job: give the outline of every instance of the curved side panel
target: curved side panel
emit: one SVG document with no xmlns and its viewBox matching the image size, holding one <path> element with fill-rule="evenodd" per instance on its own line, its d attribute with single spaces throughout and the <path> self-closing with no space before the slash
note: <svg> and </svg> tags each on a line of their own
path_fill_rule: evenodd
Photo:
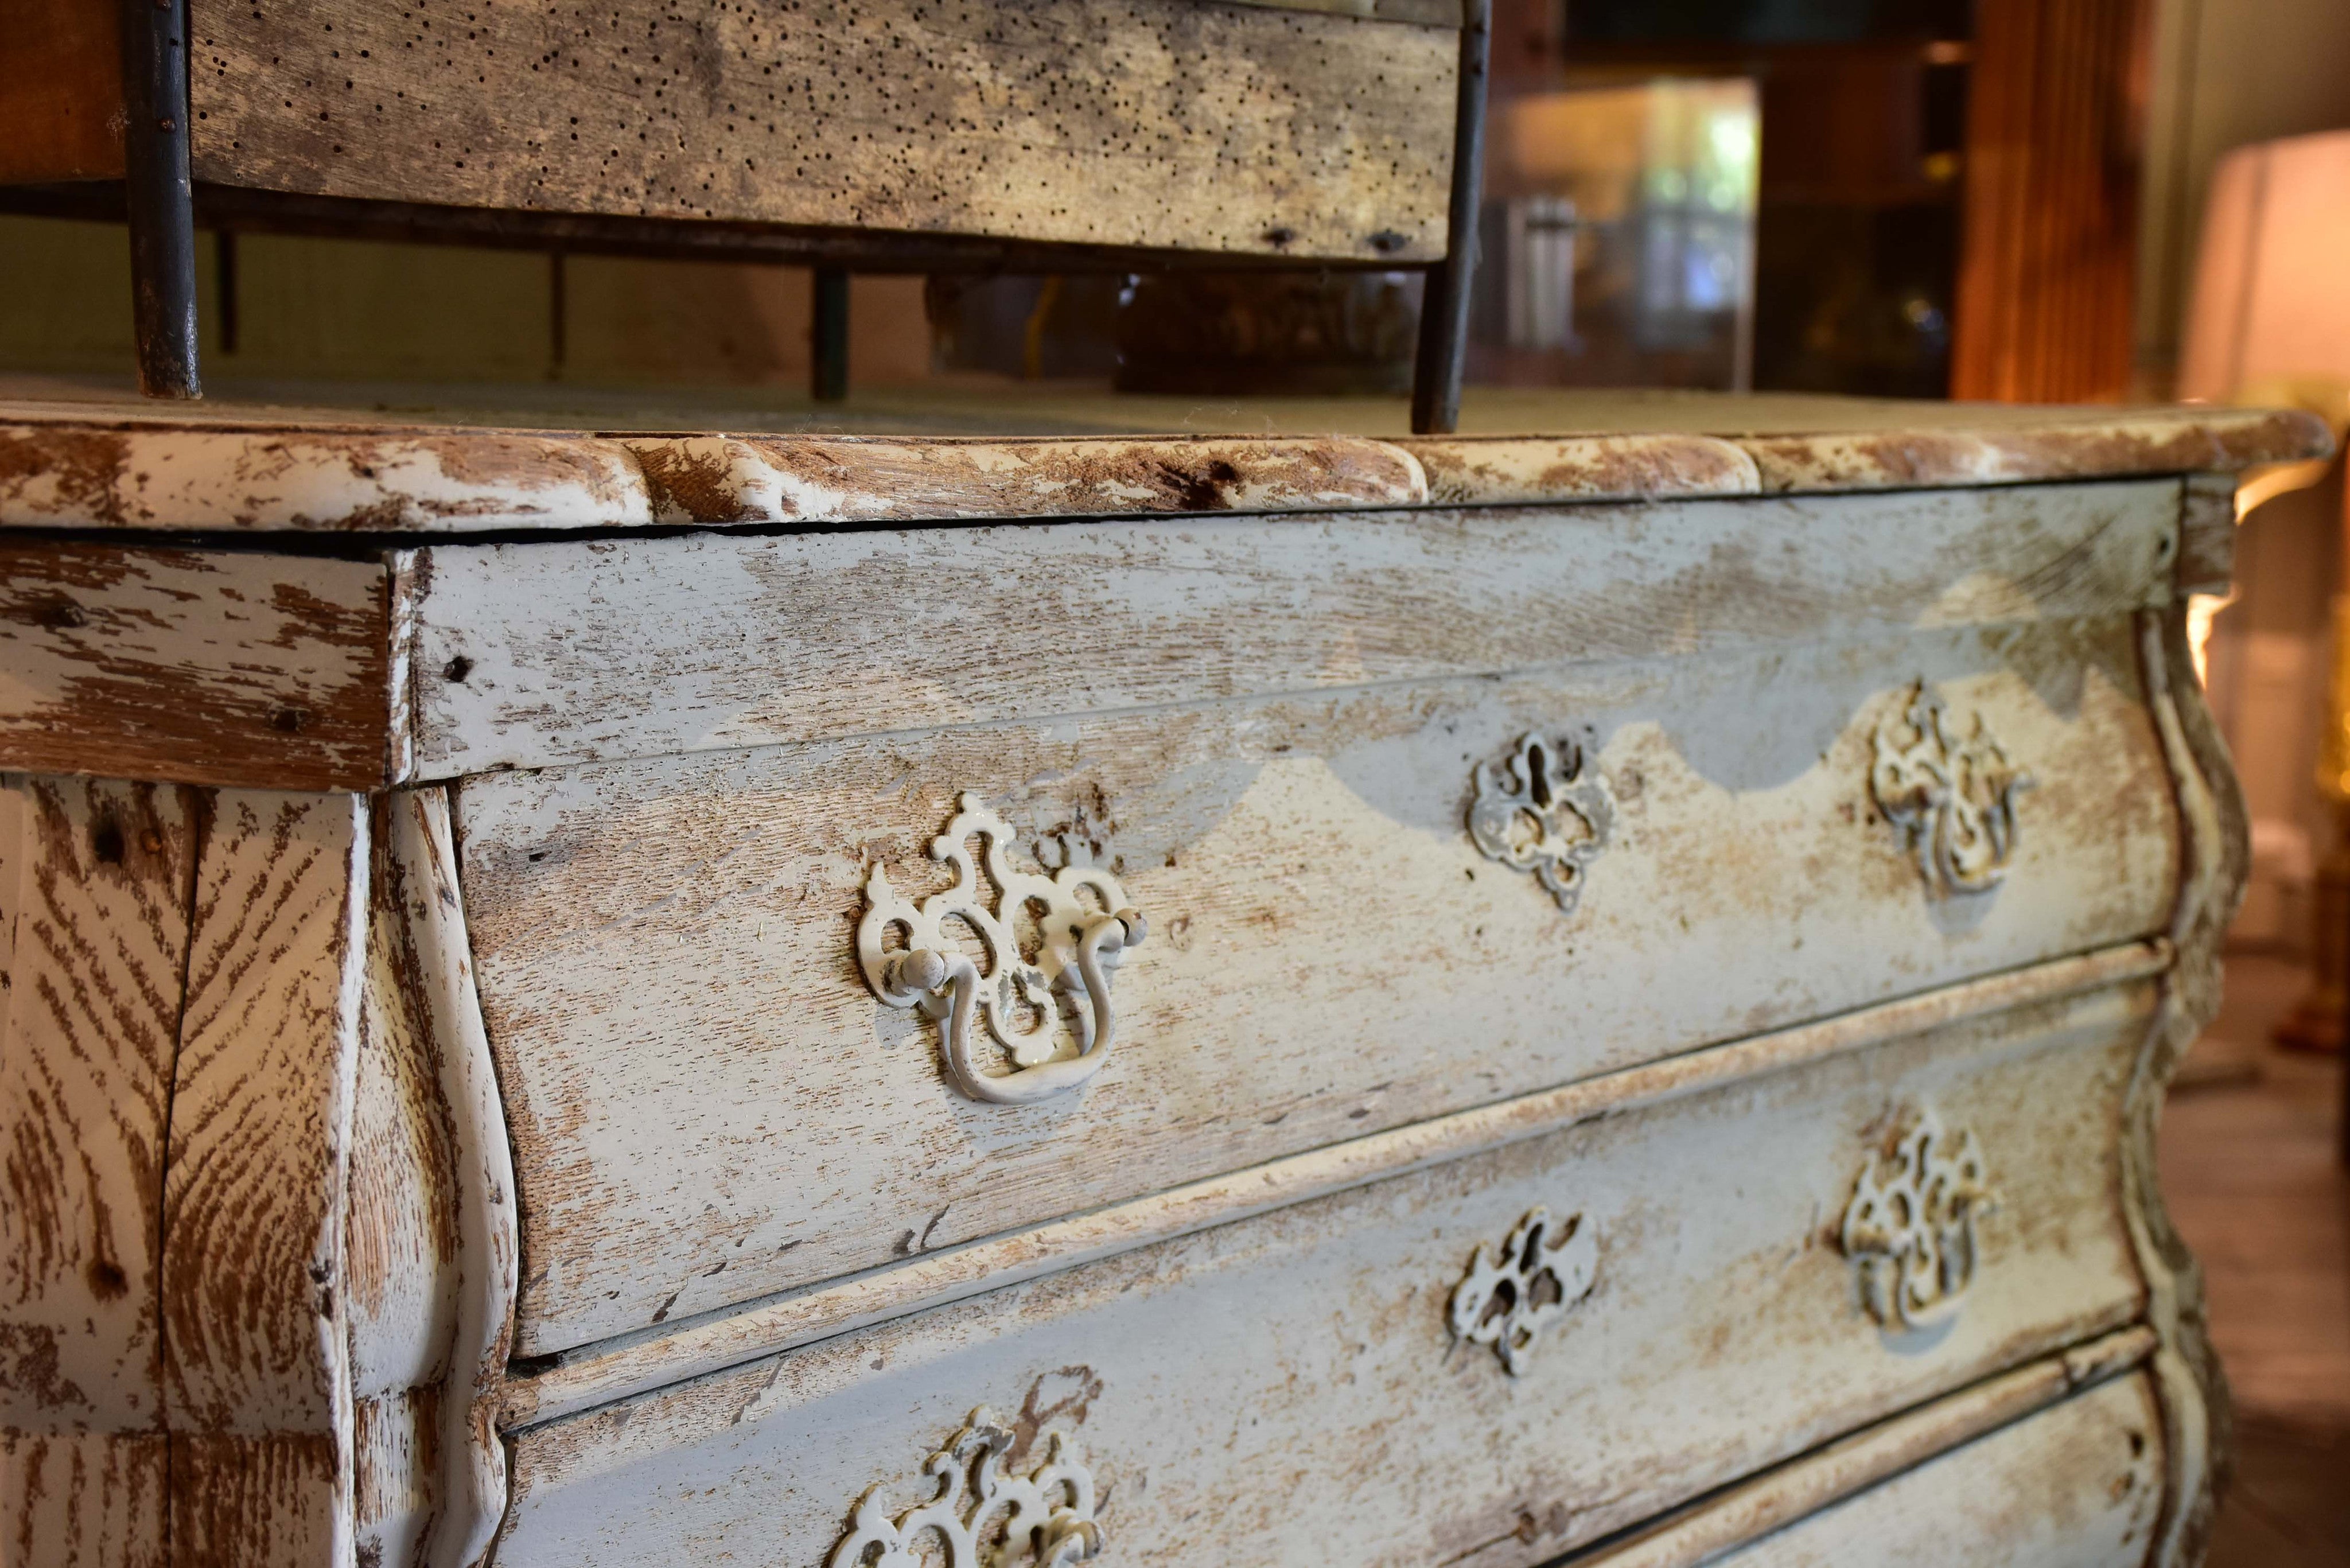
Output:
<svg viewBox="0 0 2350 1568">
<path fill-rule="evenodd" d="M 352 1189 L 353 1295 L 372 1310 L 354 1330 L 362 1438 L 358 1457 L 361 1541 L 383 1564 L 465 1568 L 480 1560 L 506 1505 L 505 1458 L 494 1419 L 511 1333 L 516 1252 L 512 1165 L 473 983 L 443 791 L 396 794 L 379 804 L 380 855 L 370 952 L 369 1053 L 361 1097 L 362 1135 Z"/>
<path fill-rule="evenodd" d="M 2138 614 L 2140 657 L 2146 688 L 2171 773 L 2183 845 L 2180 885 L 2169 930 L 2178 954 L 2133 1076 L 2126 1108 L 2125 1175 L 2131 1237 L 2147 1285 L 2148 1319 L 2162 1339 L 2152 1366 L 2166 1428 L 2170 1487 L 2148 1563 L 2160 1568 L 2200 1562 L 2213 1516 L 2215 1473 L 2225 1454 L 2230 1421 L 2225 1385 L 2207 1333 L 2201 1270 L 2170 1222 L 2159 1191 L 2156 1143 L 2164 1096 L 2178 1060 L 2218 1010 L 2220 984 L 2220 943 L 2242 896 L 2249 852 L 2245 809 L 2223 744 L 2202 699 L 2185 639 L 2183 606 Z"/>
</svg>

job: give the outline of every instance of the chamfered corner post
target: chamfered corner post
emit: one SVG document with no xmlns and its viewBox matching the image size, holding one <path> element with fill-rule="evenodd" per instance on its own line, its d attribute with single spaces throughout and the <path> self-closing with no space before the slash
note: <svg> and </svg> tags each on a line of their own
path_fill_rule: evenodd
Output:
<svg viewBox="0 0 2350 1568">
<path fill-rule="evenodd" d="M 1427 274 L 1416 356 L 1410 424 L 1414 434 L 1448 434 L 1457 428 L 1467 348 L 1472 281 L 1476 268 L 1489 71 L 1491 0 L 1462 0 L 1459 82 L 1445 257 Z"/>
<path fill-rule="evenodd" d="M 190 150 L 188 0 L 119 0 L 124 107 L 125 201 L 132 265 L 134 333 L 141 391 L 152 398 L 192 399 L 201 396 L 197 325 L 197 290 Z"/>
</svg>

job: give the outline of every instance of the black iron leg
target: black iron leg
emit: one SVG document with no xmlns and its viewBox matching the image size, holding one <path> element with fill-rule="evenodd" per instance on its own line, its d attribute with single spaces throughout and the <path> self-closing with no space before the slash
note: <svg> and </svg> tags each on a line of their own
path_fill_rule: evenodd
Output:
<svg viewBox="0 0 2350 1568">
<path fill-rule="evenodd" d="M 1457 429 L 1470 317 L 1470 290 L 1477 262 L 1477 240 L 1481 204 L 1490 34 L 1490 0 L 1464 0 L 1461 43 L 1460 77 L 1445 259 L 1428 272 L 1416 358 L 1411 414 L 1411 431 L 1419 434 L 1448 433 Z"/>
<path fill-rule="evenodd" d="M 120 0 L 126 197 L 132 267 L 134 327 L 141 390 L 150 397 L 190 399 L 201 396 L 188 107 L 187 0 Z"/>
<path fill-rule="evenodd" d="M 842 268 L 816 267 L 812 274 L 811 395 L 817 401 L 837 401 L 846 399 L 847 389 L 849 339 L 849 274 Z"/>
</svg>

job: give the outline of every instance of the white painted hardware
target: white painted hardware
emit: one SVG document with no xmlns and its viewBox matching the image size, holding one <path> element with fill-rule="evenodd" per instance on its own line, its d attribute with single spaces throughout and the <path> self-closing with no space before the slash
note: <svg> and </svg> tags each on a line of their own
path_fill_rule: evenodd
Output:
<svg viewBox="0 0 2350 1568">
<path fill-rule="evenodd" d="M 1013 830 L 972 792 L 962 793 L 958 814 L 929 847 L 931 857 L 953 867 L 955 885 L 916 904 L 898 894 L 879 865 L 868 878 L 857 941 L 861 971 L 875 994 L 891 1007 L 917 1007 L 942 1025 L 942 1054 L 956 1086 L 972 1098 L 995 1104 L 1029 1104 L 1080 1086 L 1105 1065 L 1115 1042 L 1109 977 L 1124 950 L 1144 941 L 1147 923 L 1109 873 L 1088 867 L 1066 866 L 1050 877 L 1014 870 L 1004 850 Z M 1014 1064 L 1012 1074 L 992 1075 L 983 1069 L 974 1035 L 977 1017 Z M 948 920 L 963 921 L 985 948 L 985 971 L 946 932 Z M 990 912 L 968 845 L 973 836 L 983 839 L 986 873 L 996 892 L 997 911 Z M 1039 942 L 1034 960 L 1024 954 L 1015 929 L 1029 917 L 1035 919 Z M 1055 1057 L 1064 1014 L 1076 1036 L 1076 1056 Z M 907 947 L 892 950 L 887 943 L 892 927 L 903 929 Z"/>
<path fill-rule="evenodd" d="M 1551 1324 L 1588 1295 L 1595 1283 L 1597 1257 L 1596 1230 L 1579 1214 L 1568 1218 L 1557 1241 L 1552 1241 L 1554 1223 L 1546 1208 L 1536 1207 L 1526 1214 L 1493 1257 L 1482 1244 L 1450 1300 L 1451 1325 L 1456 1339 L 1491 1345 L 1512 1376 L 1523 1375 L 1537 1341 Z"/>
<path fill-rule="evenodd" d="M 1092 1475 L 1057 1432 L 1048 1435 L 1045 1461 L 1027 1476 L 1005 1475 L 998 1467 L 1014 1435 L 982 1406 L 946 1448 L 931 1455 L 923 1469 L 940 1483 L 934 1498 L 891 1518 L 882 1505 L 883 1484 L 869 1489 L 858 1502 L 851 1529 L 828 1555 L 827 1568 L 912 1568 L 933 1560 L 922 1554 L 926 1536 L 934 1538 L 947 1568 L 1061 1568 L 1091 1558 L 1101 1550 L 1102 1533 L 1095 1518 Z"/>
<path fill-rule="evenodd" d="M 1953 1317 L 1973 1274 L 1976 1260 L 1975 1217 L 1992 1204 L 1982 1158 L 1970 1131 L 1949 1138 L 1932 1110 L 1920 1111 L 1891 1153 L 1888 1171 L 1879 1175 L 1886 1163 L 1873 1158 L 1859 1174 L 1840 1229 L 1841 1248 L 1858 1269 L 1863 1303 L 1879 1324 L 1888 1328 L 1930 1328 Z"/>
<path fill-rule="evenodd" d="M 1562 913 L 1572 913 L 1581 895 L 1586 868 L 1606 849 L 1613 826 L 1613 808 L 1596 770 L 1585 777 L 1581 747 L 1571 739 L 1550 740 L 1531 732 L 1522 737 L 1505 760 L 1479 766 L 1474 773 L 1475 794 L 1468 812 L 1468 830 L 1484 857 L 1534 877 L 1553 897 Z"/>
<path fill-rule="evenodd" d="M 2017 838 L 2013 795 L 2034 783 L 2029 774 L 2013 766 L 1978 711 L 1970 735 L 1954 741 L 1946 723 L 1946 701 L 1921 680 L 1908 689 L 1898 721 L 1881 721 L 1875 732 L 1871 790 L 1877 805 L 1916 857 L 1929 888 L 1939 896 L 1989 891 L 2003 878 Z"/>
</svg>

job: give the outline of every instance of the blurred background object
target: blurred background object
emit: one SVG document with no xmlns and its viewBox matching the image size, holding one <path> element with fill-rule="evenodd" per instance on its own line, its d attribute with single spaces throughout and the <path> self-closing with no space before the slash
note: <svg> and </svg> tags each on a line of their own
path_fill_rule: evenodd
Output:
<svg viewBox="0 0 2350 1568">
<path fill-rule="evenodd" d="M 2329 419 L 2338 444 L 2350 420 L 2350 286 L 2345 286 L 2345 258 L 2350 258 L 2350 130 L 2294 137 L 2234 150 L 2213 168 L 2182 346 L 2178 390 L 2200 400 L 2299 405 Z M 2254 819 L 2256 877 L 2245 935 L 2286 919 L 2286 883 L 2307 885 L 2314 985 L 2276 1026 L 2279 1040 L 2304 1050 L 2340 1051 L 2345 1005 L 2350 1005 L 2350 623 L 2338 525 L 2328 551 L 2322 536 L 2295 566 L 2331 567 L 2309 574 L 2303 595 L 2334 589 L 2317 614 L 2331 634 L 2299 681 L 2256 682 L 2249 667 L 2261 652 L 2239 632 L 2258 635 L 2241 617 L 2209 620 L 2219 644 L 2206 652 L 2206 680 L 2217 711 L 2252 766 L 2246 788 Z M 2240 515 L 2303 490 L 2345 525 L 2338 459 L 2247 475 L 2239 492 Z M 2313 771 L 2325 852 L 2313 857 L 2304 789 L 2277 786 Z M 2259 711 L 2281 698 L 2291 706 L 2280 714 Z"/>
</svg>

